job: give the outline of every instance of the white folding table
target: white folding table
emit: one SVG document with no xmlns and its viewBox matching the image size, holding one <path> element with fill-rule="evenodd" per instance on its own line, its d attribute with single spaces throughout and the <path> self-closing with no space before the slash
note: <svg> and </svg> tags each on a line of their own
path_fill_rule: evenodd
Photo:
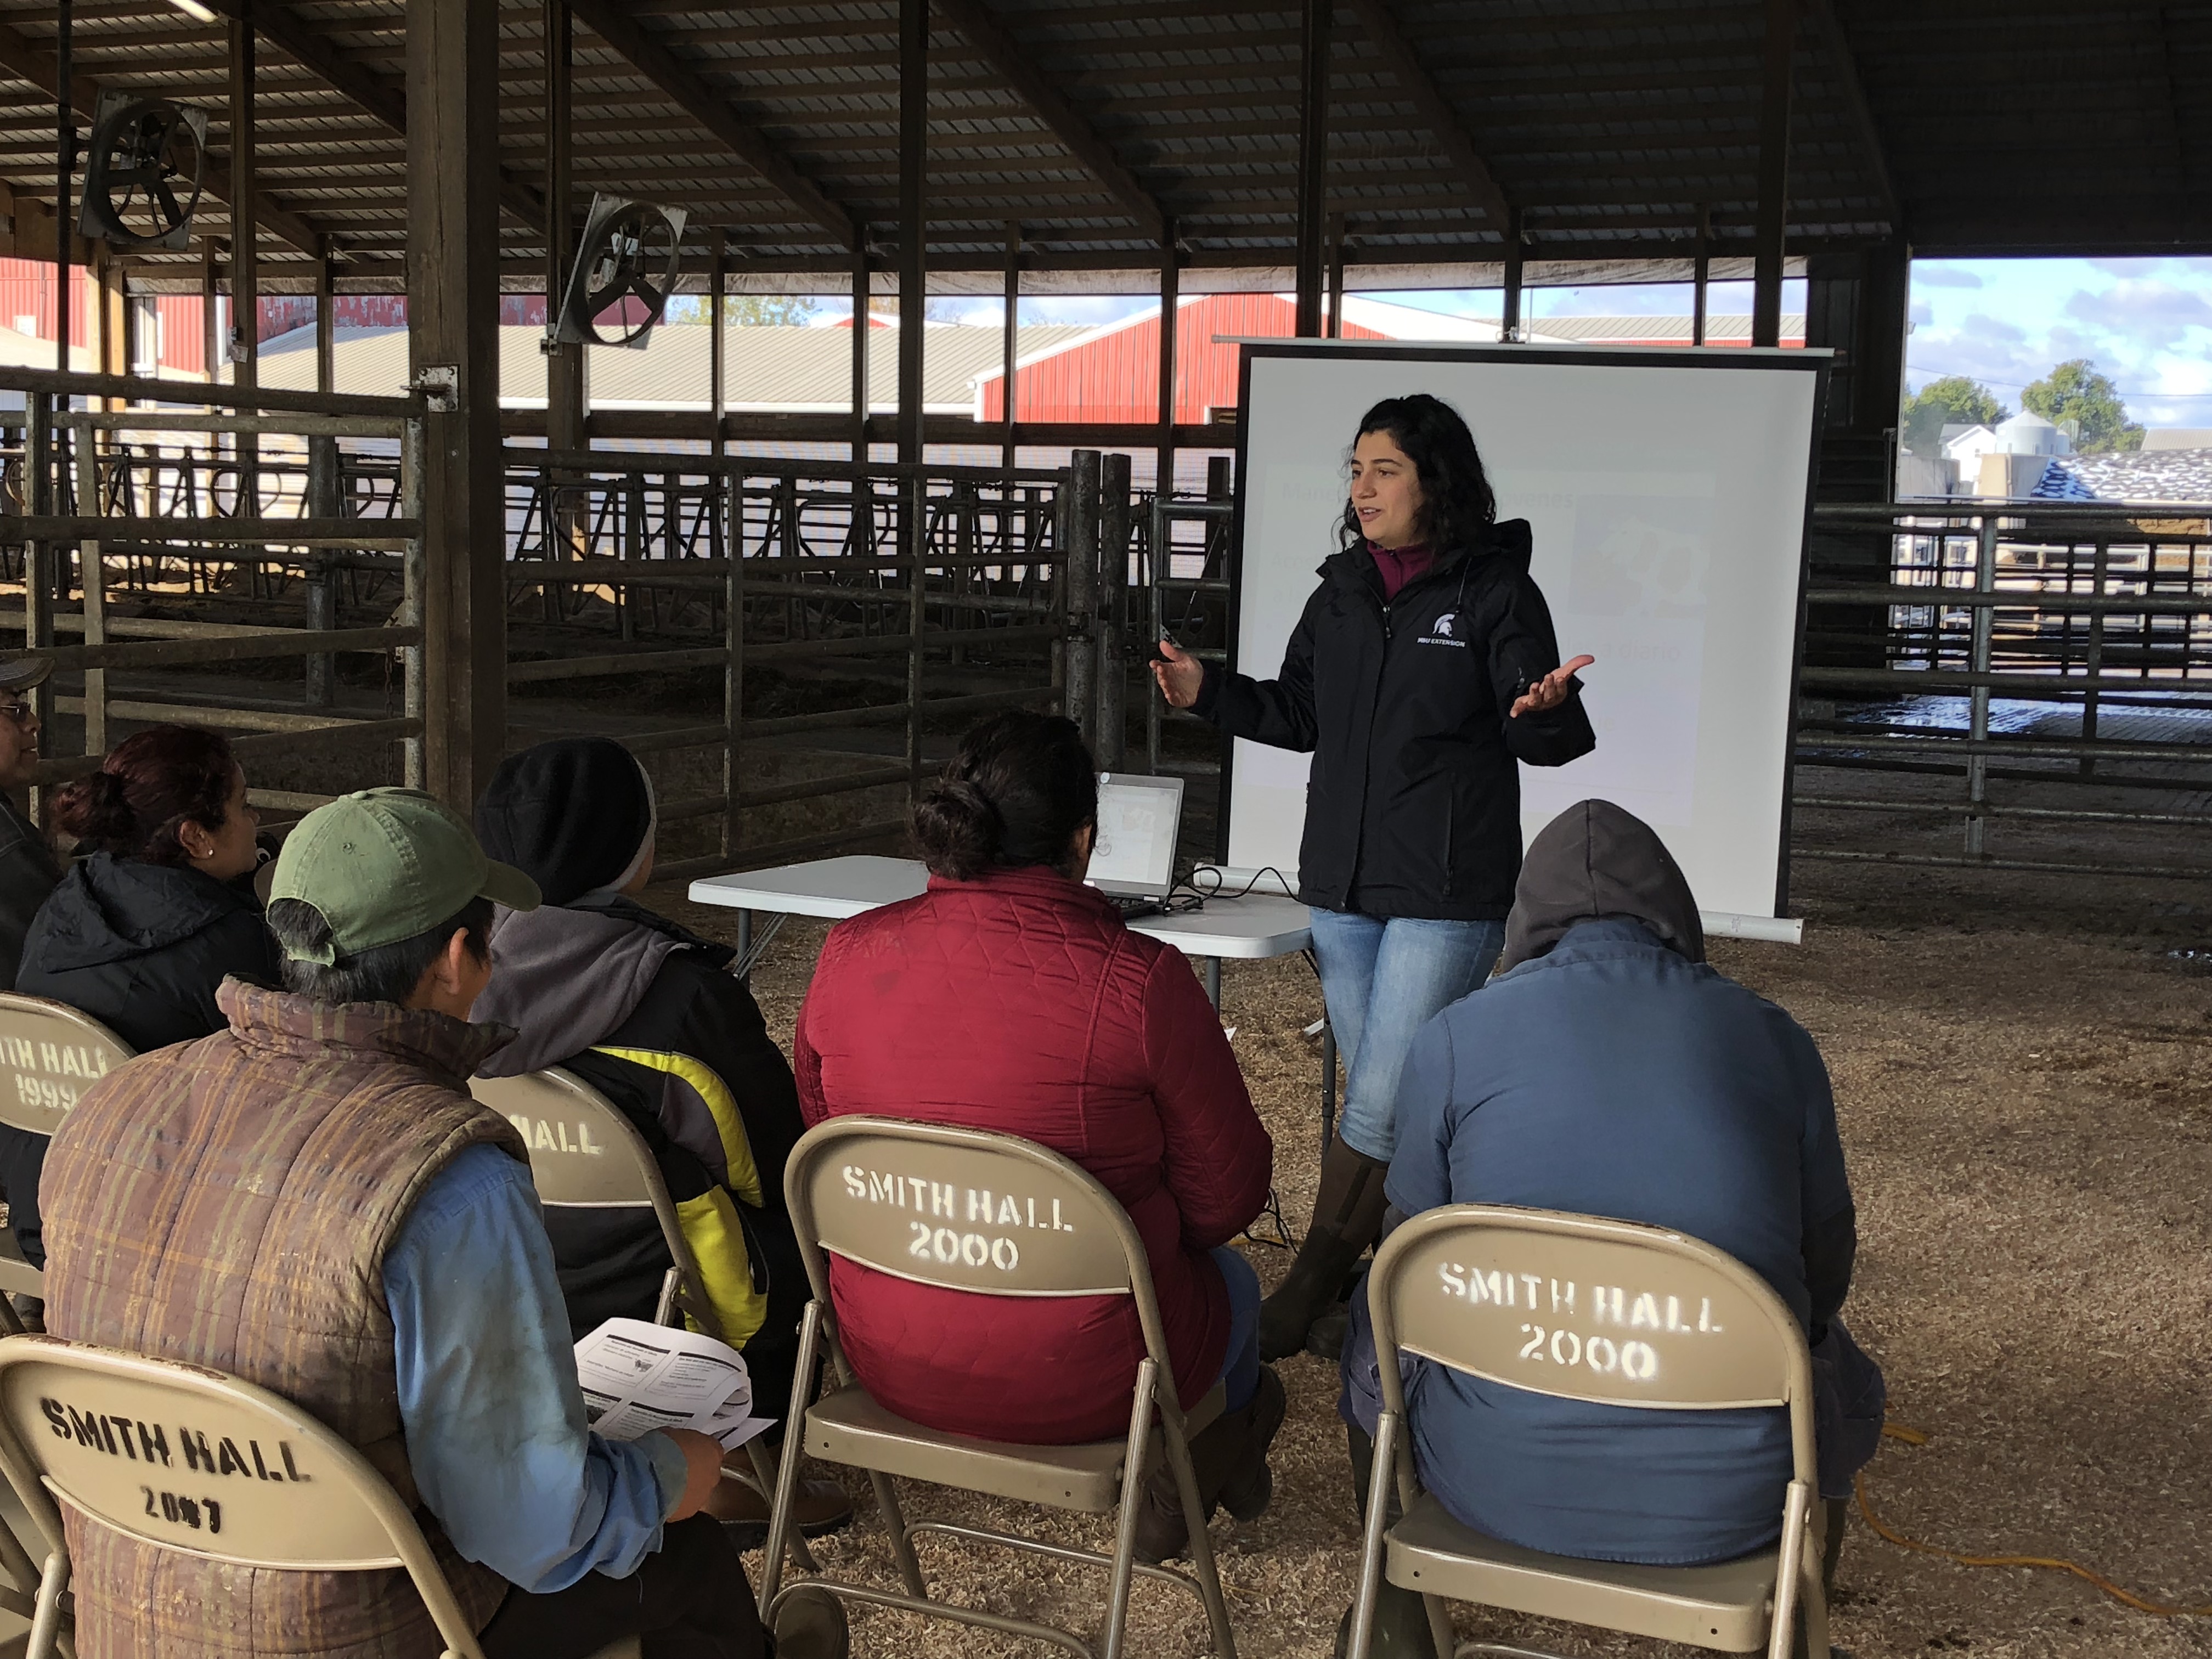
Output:
<svg viewBox="0 0 2212 1659">
<path fill-rule="evenodd" d="M 849 855 L 695 880 L 689 890 L 693 902 L 740 910 L 740 956 L 750 949 L 750 912 L 762 912 L 840 919 L 920 896 L 927 888 L 927 872 L 921 861 L 873 855 Z M 1204 963 L 1207 993 L 1218 1006 L 1221 959 L 1268 959 L 1304 949 L 1311 942 L 1307 908 L 1286 896 L 1254 892 L 1242 896 L 1211 898 L 1198 910 L 1142 917 L 1127 923 L 1131 929 L 1168 943 Z"/>
</svg>

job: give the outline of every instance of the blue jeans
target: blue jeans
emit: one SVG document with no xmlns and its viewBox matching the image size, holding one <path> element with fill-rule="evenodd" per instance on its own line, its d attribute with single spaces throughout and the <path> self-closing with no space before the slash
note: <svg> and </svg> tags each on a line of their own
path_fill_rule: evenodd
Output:
<svg viewBox="0 0 2212 1659">
<path fill-rule="evenodd" d="M 1260 1364 L 1257 1335 L 1257 1318 L 1261 1299 L 1256 1273 L 1243 1255 L 1233 1248 L 1221 1246 L 1210 1253 L 1227 1286 L 1231 1314 L 1231 1327 L 1220 1379 L 1225 1386 L 1224 1410 L 1237 1411 L 1250 1401 L 1257 1387 Z"/>
<path fill-rule="evenodd" d="M 1316 908 L 1311 912 L 1311 933 L 1328 1015 L 1346 1068 L 1345 1098 L 1338 1133 L 1355 1152 L 1387 1163 L 1395 1147 L 1395 1099 L 1401 1071 L 1417 1031 L 1435 1014 L 1482 986 L 1496 963 L 1504 939 L 1504 922 L 1382 918 Z"/>
</svg>

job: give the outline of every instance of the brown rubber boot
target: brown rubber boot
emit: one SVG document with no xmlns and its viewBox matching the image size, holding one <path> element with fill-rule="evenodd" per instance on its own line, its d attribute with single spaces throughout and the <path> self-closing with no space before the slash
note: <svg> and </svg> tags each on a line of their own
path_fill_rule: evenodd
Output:
<svg viewBox="0 0 2212 1659">
<path fill-rule="evenodd" d="M 1302 1351 L 1316 1319 L 1339 1297 L 1346 1277 L 1379 1231 L 1386 1206 L 1383 1188 L 1389 1163 L 1370 1158 L 1352 1149 L 1340 1136 L 1331 1140 L 1322 1159 L 1320 1182 L 1311 1223 L 1284 1283 L 1262 1303 L 1259 1316 L 1259 1350 L 1263 1361 L 1281 1358 Z"/>
<path fill-rule="evenodd" d="M 1237 1411 L 1225 1412 L 1190 1442 L 1191 1460 L 1204 1512 L 1201 1525 L 1224 1504 L 1238 1520 L 1255 1520 L 1272 1499 L 1273 1479 L 1266 1460 L 1269 1448 L 1285 1416 L 1286 1399 L 1281 1382 L 1271 1368 L 1262 1365 L 1253 1398 Z M 1185 1553 L 1189 1544 L 1189 1531 L 1174 1472 L 1164 1452 L 1145 1485 L 1134 1549 L 1138 1559 L 1152 1565 Z"/>
</svg>

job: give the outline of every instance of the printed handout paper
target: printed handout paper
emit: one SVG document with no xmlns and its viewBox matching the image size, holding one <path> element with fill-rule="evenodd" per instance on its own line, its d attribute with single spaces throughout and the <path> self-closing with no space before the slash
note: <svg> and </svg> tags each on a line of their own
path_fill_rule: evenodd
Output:
<svg viewBox="0 0 2212 1659">
<path fill-rule="evenodd" d="M 608 1439 L 630 1441 L 654 1429 L 684 1427 L 708 1433 L 732 1451 L 772 1425 L 772 1420 L 752 1416 L 750 1376 L 743 1355 L 715 1338 L 627 1317 L 607 1320 L 575 1345 L 579 1378 L 591 1426 Z"/>
</svg>

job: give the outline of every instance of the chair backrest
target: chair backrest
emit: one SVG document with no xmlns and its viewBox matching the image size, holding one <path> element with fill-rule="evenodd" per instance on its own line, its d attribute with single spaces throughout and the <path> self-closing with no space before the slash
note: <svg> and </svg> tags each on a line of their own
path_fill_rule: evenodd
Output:
<svg viewBox="0 0 2212 1659">
<path fill-rule="evenodd" d="M 908 1280 L 961 1291 L 1013 1297 L 1132 1296 L 1152 1356 L 1165 1365 L 1166 1348 L 1144 1245 L 1122 1208 L 1097 1179 L 1067 1158 L 1024 1139 L 987 1131 L 856 1115 L 829 1119 L 800 1138 L 786 1166 L 787 1200 L 817 1299 L 830 1302 L 824 1251 Z"/>
<path fill-rule="evenodd" d="M 359 1452 L 292 1402 L 249 1382 L 215 1371 L 36 1335 L 0 1339 L 0 1466 L 53 1549 L 64 1547 L 51 1494 L 98 1522 L 140 1540 L 219 1562 L 275 1570 L 336 1571 L 406 1569 L 451 1650 L 480 1659 L 472 1630 L 406 1505 Z"/>
<path fill-rule="evenodd" d="M 10 992 L 0 994 L 0 1124 L 43 1135 L 53 1134 L 85 1087 L 133 1056 L 134 1051 L 104 1025 L 79 1011 L 61 1003 Z"/>
<path fill-rule="evenodd" d="M 1805 1335 L 1795 1315 L 1759 1274 L 1713 1246 L 1666 1230 L 1605 1218 L 1495 1206 L 1459 1205 L 1425 1212 L 1401 1225 L 1379 1251 L 1368 1290 L 1379 1353 L 1402 1348 L 1459 1370 L 1534 1392 L 1588 1401 L 1663 1410 L 1789 1407 L 1795 1439 L 1802 1440 L 1799 1475 L 1811 1479 L 1811 1376 Z M 1382 1366 L 1387 1405 L 1405 1410 L 1395 1366 Z"/>
<path fill-rule="evenodd" d="M 653 1212 L 678 1276 L 673 1301 L 708 1334 L 720 1335 L 721 1326 L 702 1288 L 697 1266 L 653 1152 L 621 1110 L 584 1080 L 564 1070 L 551 1068 L 509 1078 L 476 1078 L 470 1082 L 472 1096 L 513 1122 L 529 1150 L 533 1184 L 545 1206 L 599 1209 L 649 1209 Z"/>
</svg>

